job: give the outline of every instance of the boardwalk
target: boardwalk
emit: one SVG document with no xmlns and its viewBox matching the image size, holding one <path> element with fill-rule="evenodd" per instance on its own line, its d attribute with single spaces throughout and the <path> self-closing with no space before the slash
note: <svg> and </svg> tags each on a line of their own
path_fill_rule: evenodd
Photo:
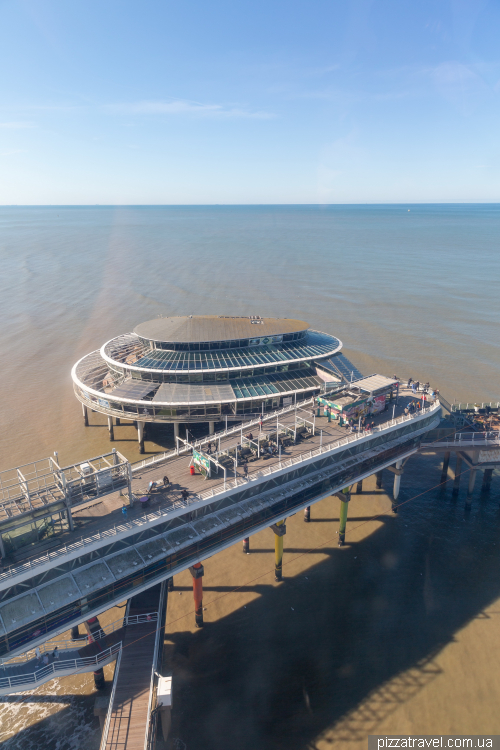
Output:
<svg viewBox="0 0 500 750">
<path fill-rule="evenodd" d="M 149 721 L 148 711 L 152 668 L 154 657 L 155 640 L 157 623 L 151 622 L 128 628 L 125 634 L 120 662 L 117 666 L 115 677 L 116 683 L 113 704 L 110 708 L 110 719 L 107 737 L 103 738 L 102 750 L 144 750 L 146 731 Z M 160 586 L 156 585 L 146 593 L 147 603 L 144 596 L 133 599 L 129 611 L 130 615 L 143 614 L 151 611 L 159 606 Z M 135 600 L 137 606 L 133 606 Z"/>
</svg>

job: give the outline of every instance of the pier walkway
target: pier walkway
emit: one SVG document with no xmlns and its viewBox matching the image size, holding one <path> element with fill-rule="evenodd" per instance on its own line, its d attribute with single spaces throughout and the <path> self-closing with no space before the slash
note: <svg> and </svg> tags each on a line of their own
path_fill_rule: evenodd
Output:
<svg viewBox="0 0 500 750">
<path fill-rule="evenodd" d="M 150 720 L 154 671 L 159 643 L 159 634 L 164 624 L 167 591 L 165 584 L 158 584 L 129 601 L 127 609 L 130 616 L 138 616 L 151 609 L 156 609 L 161 613 L 157 622 L 146 622 L 126 632 L 115 670 L 112 694 L 101 743 L 101 750 L 143 750 L 146 746 Z"/>
<path fill-rule="evenodd" d="M 75 641 L 56 640 L 43 643 L 38 649 L 39 655 L 32 650 L 12 659 L 0 660 L 0 696 L 35 688 L 54 678 L 94 671 L 101 669 L 117 657 L 125 644 L 137 633 L 140 627 L 146 625 L 151 628 L 151 622 L 156 626 L 158 615 L 157 611 L 151 611 L 147 613 L 137 612 L 101 629 L 93 636 L 84 636 L 80 645 L 75 647 Z"/>
<path fill-rule="evenodd" d="M 139 466 L 132 479 L 133 495 L 140 503 L 122 516 L 123 497 L 115 496 L 118 507 L 112 511 L 101 497 L 88 507 L 97 515 L 88 517 L 84 534 L 61 534 L 55 540 L 58 546 L 36 557 L 23 558 L 0 574 L 0 653 L 14 655 L 31 648 L 135 594 L 191 566 L 264 528 L 273 528 L 294 513 L 389 466 L 395 466 L 395 498 L 398 490 L 403 461 L 418 450 L 424 434 L 439 425 L 441 410 L 439 401 L 422 403 L 423 409 L 407 414 L 403 413 L 409 399 L 405 396 L 388 404 L 387 411 L 369 416 L 370 429 L 352 432 L 312 410 L 312 403 L 263 418 L 262 430 L 259 423 L 221 435 L 208 436 L 194 447 L 208 464 L 208 442 L 212 442 L 212 456 L 226 472 L 220 469 L 209 478 L 190 473 L 192 445 L 182 455 L 172 454 L 161 462 Z M 274 446 L 273 456 L 254 449 L 261 437 L 263 445 Z M 147 493 L 151 481 L 161 482 L 157 489 Z M 246 451 L 248 476 L 240 461 Z M 170 484 L 162 486 L 165 474 Z"/>
<path fill-rule="evenodd" d="M 115 493 L 80 506 L 72 512 L 76 531 L 62 533 L 44 544 L 46 551 L 41 554 L 19 551 L 16 555 L 16 563 L 5 567 L 0 573 L 0 585 L 3 580 L 25 574 L 44 563 L 94 547 L 98 540 L 106 541 L 126 529 L 140 526 L 153 514 L 161 514 L 188 506 L 192 499 L 203 498 L 224 490 L 224 478 L 221 473 L 212 475 L 208 480 L 200 473 L 190 474 L 190 451 L 186 450 L 178 455 L 173 451 L 165 455 L 161 461 L 145 460 L 133 466 L 132 492 L 136 500 L 132 507 L 128 506 L 127 498 Z M 206 451 L 209 442 L 217 446 L 215 456 L 232 452 L 250 432 L 256 438 L 276 440 L 277 422 L 280 439 L 293 436 L 294 429 L 307 428 L 303 436 L 283 447 L 281 453 L 270 456 L 262 452 L 261 457 L 248 464 L 248 478 L 242 465 L 234 468 L 234 461 L 229 459 L 225 485 L 227 489 L 271 473 L 319 448 L 370 436 L 372 431 L 365 431 L 360 434 L 340 426 L 335 420 L 329 421 L 324 415 L 318 416 L 312 400 L 282 414 L 264 416 L 262 430 L 257 422 L 228 430 L 228 434 L 207 436 L 193 444 L 199 451 Z M 371 415 L 375 433 L 389 426 L 395 420 L 400 422 L 405 419 L 404 410 L 409 401 L 420 402 L 419 397 L 413 397 L 411 391 L 402 391 L 398 403 L 390 407 L 389 411 Z M 151 481 L 159 483 L 159 487 L 149 494 L 149 500 L 143 504 L 138 500 L 148 494 L 149 485 Z M 171 482 L 167 488 L 162 486 L 165 474 Z M 183 489 L 188 491 L 187 502 L 182 495 Z M 127 505 L 126 518 L 122 512 L 123 504 Z M 426 409 L 432 406 L 433 400 L 427 400 Z"/>
</svg>

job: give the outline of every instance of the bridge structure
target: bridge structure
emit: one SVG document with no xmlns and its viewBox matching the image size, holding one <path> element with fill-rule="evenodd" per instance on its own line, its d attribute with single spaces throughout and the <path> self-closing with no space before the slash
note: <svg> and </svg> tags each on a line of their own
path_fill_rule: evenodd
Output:
<svg viewBox="0 0 500 750">
<path fill-rule="evenodd" d="M 344 539 L 351 486 L 388 467 L 394 472 L 394 501 L 398 494 L 405 460 L 418 450 L 426 433 L 440 425 L 441 407 L 439 400 L 420 402 L 421 408 L 406 414 L 407 397 L 398 401 L 396 381 L 373 376 L 377 380 L 362 379 L 349 385 L 351 401 L 358 404 L 364 388 L 382 384 L 386 391 L 385 410 L 372 414 L 363 429 L 361 415 L 357 423 L 342 424 L 332 418 L 331 410 L 320 408 L 315 398 L 261 417 L 257 420 L 210 435 L 194 444 L 178 439 L 176 450 L 126 468 L 127 479 L 121 489 L 102 497 L 96 486 L 94 497 L 72 509 L 73 526 L 48 539 L 52 546 L 41 552 L 30 548 L 17 550 L 15 560 L 0 573 L 0 656 L 10 659 L 95 617 L 107 609 L 189 568 L 192 572 L 197 625 L 203 625 L 202 592 L 203 560 L 240 540 L 248 550 L 251 534 L 269 527 L 276 538 L 276 578 L 281 578 L 282 556 L 286 546 L 286 518 L 304 509 L 306 521 L 314 504 L 325 497 L 338 494 L 340 506 L 339 544 Z"/>
<path fill-rule="evenodd" d="M 478 471 L 483 471 L 482 491 L 489 491 L 492 479 L 493 471 L 500 466 L 500 430 L 475 431 L 470 425 L 468 429 L 457 432 L 453 431 L 429 442 L 423 441 L 421 446 L 423 450 L 430 449 L 444 453 L 442 468 L 441 482 L 444 486 L 448 480 L 450 458 L 453 453 L 456 458 L 453 487 L 453 494 L 457 495 L 459 491 L 461 475 L 468 471 L 468 483 L 466 504 L 470 505 Z"/>
</svg>

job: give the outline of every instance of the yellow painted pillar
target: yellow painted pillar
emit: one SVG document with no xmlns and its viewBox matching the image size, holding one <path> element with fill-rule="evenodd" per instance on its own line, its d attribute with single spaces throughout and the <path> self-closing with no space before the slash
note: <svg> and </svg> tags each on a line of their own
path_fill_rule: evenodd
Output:
<svg viewBox="0 0 500 750">
<path fill-rule="evenodd" d="M 275 534 L 275 581 L 281 581 L 282 579 L 283 544 L 283 537 L 286 532 L 285 520 L 283 520 L 278 522 L 272 527 Z"/>
</svg>

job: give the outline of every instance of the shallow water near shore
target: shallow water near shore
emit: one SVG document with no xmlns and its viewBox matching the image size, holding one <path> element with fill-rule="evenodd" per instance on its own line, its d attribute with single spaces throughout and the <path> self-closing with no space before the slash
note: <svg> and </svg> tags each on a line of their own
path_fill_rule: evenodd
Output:
<svg viewBox="0 0 500 750">
<path fill-rule="evenodd" d="M 64 465 L 111 449 L 104 417 L 92 413 L 90 427 L 84 429 L 80 406 L 73 396 L 70 371 L 76 360 L 108 339 L 158 315 L 221 314 L 297 317 L 342 339 L 346 353 L 364 373 L 380 372 L 431 381 L 449 401 L 497 401 L 500 397 L 500 305 L 497 288 L 500 271 L 500 206 L 448 206 L 0 208 L 2 386 L 0 390 L 0 468 L 4 469 L 58 452 Z M 291 520 L 286 545 L 287 581 L 274 590 L 270 531 L 251 544 L 262 551 L 243 556 L 238 546 L 206 562 L 206 601 L 225 595 L 207 608 L 208 628 L 192 636 L 190 591 L 171 597 L 167 622 L 173 622 L 165 656 L 178 680 L 178 713 L 174 715 L 174 734 L 191 750 L 232 747 L 325 748 L 334 743 L 360 744 L 368 731 L 495 732 L 500 687 L 494 665 L 498 658 L 499 482 L 496 476 L 487 497 L 477 485 L 471 514 L 464 514 L 463 500 L 433 487 L 439 483 L 439 456 L 411 458 L 403 478 L 401 500 L 409 500 L 394 518 L 387 495 L 370 486 L 351 502 L 347 549 L 338 550 L 334 538 L 339 518 L 333 500 L 321 503 L 307 527 L 297 515 Z M 64 679 L 26 695 L 0 700 L 1 743 L 9 749 L 99 747 L 90 676 Z M 139 458 L 135 430 L 125 424 L 115 429 L 115 447 L 133 461 Z M 147 453 L 159 451 L 171 443 L 170 429 L 156 430 L 145 444 Z M 206 700 L 201 721 L 195 722 L 192 709 Z M 322 544 L 323 552 L 301 554 Z M 229 593 L 243 582 L 245 591 Z M 380 511 L 382 520 L 367 521 Z"/>
</svg>

